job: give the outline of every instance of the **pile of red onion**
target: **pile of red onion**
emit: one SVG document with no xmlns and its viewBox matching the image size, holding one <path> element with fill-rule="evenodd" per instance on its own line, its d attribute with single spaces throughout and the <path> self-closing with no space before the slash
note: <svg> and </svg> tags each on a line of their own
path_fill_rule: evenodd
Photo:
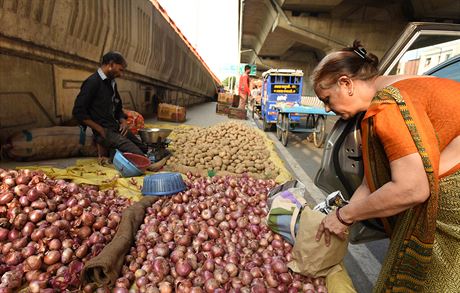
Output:
<svg viewBox="0 0 460 293">
<path fill-rule="evenodd" d="M 61 180 L 51 180 L 42 171 L 20 170 L 8 170 L 0 169 L 0 276 L 0 292 L 14 292 L 22 288 L 28 287 L 29 292 L 61 292 L 67 290 L 74 290 L 80 287 L 80 273 L 84 262 L 97 255 L 112 238 L 121 219 L 121 211 L 130 204 L 129 200 L 117 197 L 114 190 L 99 191 L 93 186 L 81 186 Z"/>
<path fill-rule="evenodd" d="M 167 198 L 160 199 L 148 209 L 146 217 L 137 234 L 135 245 L 126 257 L 121 276 L 117 281 L 113 292 L 129 292 L 135 288 L 136 292 L 154 293 L 189 292 L 327 292 L 323 278 L 316 279 L 299 275 L 288 270 L 287 263 L 292 259 L 291 252 L 292 246 L 270 230 L 264 223 L 267 212 L 266 202 L 268 190 L 275 185 L 274 180 L 259 180 L 244 176 L 240 178 L 232 177 L 219 177 L 207 178 L 195 176 L 189 173 L 186 182 L 188 190 Z"/>
</svg>

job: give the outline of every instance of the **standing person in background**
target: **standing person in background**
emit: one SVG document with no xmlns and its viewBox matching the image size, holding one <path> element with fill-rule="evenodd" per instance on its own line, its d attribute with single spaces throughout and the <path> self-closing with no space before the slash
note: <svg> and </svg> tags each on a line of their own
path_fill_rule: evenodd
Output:
<svg viewBox="0 0 460 293">
<path fill-rule="evenodd" d="M 238 109 L 245 109 L 246 104 L 249 96 L 250 94 L 250 82 L 249 75 L 251 68 L 249 65 L 245 65 L 244 69 L 244 73 L 240 76 L 238 92 L 239 97 L 240 97 Z"/>
<path fill-rule="evenodd" d="M 312 72 L 313 87 L 317 95 L 324 103 L 327 111 L 333 111 L 346 120 L 361 112 L 366 112 L 361 123 L 364 176 L 362 183 L 352 196 L 349 204 L 326 216 L 318 228 L 317 241 L 324 235 L 327 246 L 333 234 L 345 240 L 350 225 L 357 221 L 376 218 L 382 219 L 385 229 L 391 240 L 389 250 L 373 292 L 458 292 L 460 287 L 460 124 L 458 96 L 460 92 L 460 83 L 452 80 L 426 76 L 397 75 L 393 76 L 378 76 L 378 57 L 365 51 L 357 40 L 352 46 L 327 55 Z"/>
<path fill-rule="evenodd" d="M 88 126 L 92 129 L 94 134 L 96 143 L 107 149 L 111 158 L 113 158 L 116 148 L 122 152 L 128 152 L 140 155 L 144 155 L 148 149 L 129 129 L 126 118 L 122 108 L 122 101 L 118 91 L 115 78 L 120 77 L 128 65 L 124 58 L 120 53 L 111 51 L 105 54 L 102 58 L 101 67 L 83 82 L 80 92 L 76 98 L 73 110 L 73 115 L 81 125 Z"/>
</svg>

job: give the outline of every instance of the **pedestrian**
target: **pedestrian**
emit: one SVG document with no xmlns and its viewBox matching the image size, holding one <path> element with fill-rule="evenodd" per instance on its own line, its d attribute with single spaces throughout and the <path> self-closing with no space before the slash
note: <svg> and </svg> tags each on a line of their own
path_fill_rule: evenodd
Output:
<svg viewBox="0 0 460 293">
<path fill-rule="evenodd" d="M 373 292 L 457 292 L 460 285 L 460 212 L 460 122 L 458 97 L 460 93 L 460 83 L 452 80 L 426 76 L 399 75 L 395 76 L 379 76 L 377 71 L 378 57 L 367 52 L 357 40 L 352 46 L 327 55 L 312 72 L 312 80 L 315 92 L 324 103 L 327 111 L 333 111 L 345 120 L 365 111 L 362 123 L 362 149 L 365 175 L 362 183 L 352 196 L 349 204 L 326 216 L 318 228 L 317 241 L 324 235 L 327 246 L 333 234 L 345 240 L 350 225 L 357 221 L 380 217 L 391 240 L 388 252 Z"/>
<path fill-rule="evenodd" d="M 73 111 L 73 115 L 81 125 L 90 127 L 93 131 L 96 143 L 109 150 L 110 158 L 113 158 L 116 148 L 122 152 L 128 152 L 140 155 L 144 155 L 148 149 L 129 129 L 125 114 L 123 113 L 122 102 L 115 79 L 122 76 L 123 71 L 127 68 L 127 63 L 122 55 L 118 52 L 111 51 L 105 54 L 102 58 L 101 65 L 96 72 L 89 76 L 83 83 L 74 104 Z"/>
<path fill-rule="evenodd" d="M 251 66 L 247 65 L 245 65 L 244 70 L 244 72 L 240 77 L 239 81 L 238 94 L 240 98 L 238 108 L 241 109 L 245 109 L 248 98 L 250 94 L 250 80 L 249 75 L 251 68 Z"/>
</svg>

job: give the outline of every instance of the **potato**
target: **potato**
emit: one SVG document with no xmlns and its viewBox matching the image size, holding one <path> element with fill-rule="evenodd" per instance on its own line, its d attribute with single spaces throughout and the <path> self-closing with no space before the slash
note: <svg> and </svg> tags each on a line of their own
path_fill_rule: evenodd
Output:
<svg viewBox="0 0 460 293">
<path fill-rule="evenodd" d="M 249 172 L 262 175 L 266 173 L 272 175 L 280 172 L 270 160 L 270 152 L 259 132 L 241 123 L 235 122 L 229 122 L 220 124 L 207 128 L 202 128 L 196 127 L 184 129 L 177 129 L 171 137 L 172 142 L 169 149 L 175 153 L 166 163 L 171 164 L 178 163 L 199 169 L 205 169 L 212 168 L 215 170 L 222 170 L 240 174 L 245 172 Z"/>
</svg>

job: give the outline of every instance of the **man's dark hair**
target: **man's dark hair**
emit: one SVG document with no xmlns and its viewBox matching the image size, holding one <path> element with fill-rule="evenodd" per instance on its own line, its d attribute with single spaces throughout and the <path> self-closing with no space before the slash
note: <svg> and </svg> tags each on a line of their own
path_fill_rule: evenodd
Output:
<svg viewBox="0 0 460 293">
<path fill-rule="evenodd" d="M 116 64 L 119 64 L 125 67 L 127 67 L 127 63 L 121 53 L 115 51 L 111 51 L 103 55 L 101 62 L 102 65 L 106 65 L 112 62 Z"/>
<path fill-rule="evenodd" d="M 245 71 L 252 68 L 251 67 L 250 65 L 249 65 L 245 65 L 244 70 Z"/>
</svg>

